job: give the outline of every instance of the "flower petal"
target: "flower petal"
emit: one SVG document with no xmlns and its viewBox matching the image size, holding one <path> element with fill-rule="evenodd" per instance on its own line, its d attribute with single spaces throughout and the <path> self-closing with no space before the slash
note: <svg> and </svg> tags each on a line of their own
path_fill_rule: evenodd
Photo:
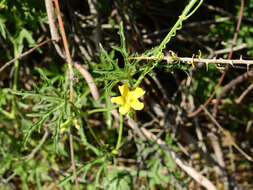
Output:
<svg viewBox="0 0 253 190">
<path fill-rule="evenodd" d="M 120 96 L 116 97 L 112 97 L 111 99 L 111 102 L 114 103 L 122 105 L 124 104 L 124 99 Z"/>
<path fill-rule="evenodd" d="M 119 112 L 123 115 L 125 115 L 128 111 L 129 113 L 130 107 L 130 105 L 126 104 L 125 104 L 119 108 Z"/>
<path fill-rule="evenodd" d="M 137 88 L 133 91 L 131 92 L 133 92 L 135 97 L 138 98 L 139 98 L 145 94 L 145 91 L 141 88 L 137 87 L 139 88 Z"/>
<path fill-rule="evenodd" d="M 123 98 L 125 98 L 127 95 L 129 91 L 128 85 L 125 83 L 121 86 L 119 86 L 119 90 Z"/>
<path fill-rule="evenodd" d="M 136 99 L 132 102 L 131 101 L 131 105 L 130 105 L 133 109 L 138 110 L 142 110 L 144 106 L 144 104 Z"/>
</svg>

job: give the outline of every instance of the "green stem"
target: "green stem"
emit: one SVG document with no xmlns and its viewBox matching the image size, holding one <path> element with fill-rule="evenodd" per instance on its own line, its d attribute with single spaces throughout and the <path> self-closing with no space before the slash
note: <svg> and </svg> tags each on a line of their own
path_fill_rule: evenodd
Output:
<svg viewBox="0 0 253 190">
<path fill-rule="evenodd" d="M 13 90 L 16 91 L 17 91 L 18 87 L 18 77 L 19 63 L 17 60 L 15 63 L 14 81 L 13 86 Z"/>
<path fill-rule="evenodd" d="M 120 146 L 122 137 L 123 129 L 123 116 L 124 115 L 120 114 L 120 125 L 118 137 L 116 146 L 114 150 L 112 152 L 114 165 L 116 166 L 117 163 L 116 156 L 118 153 Z"/>
<path fill-rule="evenodd" d="M 105 114 L 107 129 L 111 129 L 112 127 L 112 116 L 110 112 L 108 111 L 106 111 Z M 111 107 L 112 103 L 111 105 L 110 97 L 108 89 L 106 89 L 105 92 L 105 100 L 106 108 Z M 108 86 L 108 82 L 106 81 L 104 82 L 105 86 Z"/>
<path fill-rule="evenodd" d="M 173 27 L 161 43 L 155 50 L 153 54 L 156 63 L 152 62 L 147 66 L 139 77 L 137 81 L 133 87 L 133 89 L 137 88 L 147 73 L 149 73 L 157 63 L 163 59 L 161 59 L 163 56 L 162 50 L 165 49 L 166 45 L 170 40 L 176 33 L 177 30 L 181 29 L 183 21 L 189 18 L 199 7 L 202 4 L 203 0 L 191 0 L 190 2 L 185 8 L 177 21 Z M 199 1 L 198 5 L 195 8 L 191 13 L 189 13 L 194 5 L 198 2 Z"/>
<path fill-rule="evenodd" d="M 15 63 L 14 79 L 13 86 L 13 90 L 16 91 L 17 91 L 18 87 L 18 75 L 19 67 L 19 63 L 17 60 Z M 13 119 L 15 119 L 16 111 L 16 97 L 14 94 L 12 97 L 12 102 L 11 117 Z M 14 53 L 16 58 L 17 54 L 16 56 L 17 53 Z"/>
<path fill-rule="evenodd" d="M 85 115 L 84 118 L 86 122 L 87 126 L 89 130 L 89 131 L 94 139 L 97 143 L 98 144 L 101 146 L 103 146 L 99 140 L 98 139 L 95 133 L 89 123 L 87 115 Z"/>
<path fill-rule="evenodd" d="M 132 89 L 133 89 L 133 90 L 137 88 L 147 73 L 150 72 L 151 68 L 152 70 L 152 66 L 150 66 L 154 63 L 150 64 L 146 67 L 145 68 L 144 70 L 139 77 L 137 81 L 134 85 Z"/>
<path fill-rule="evenodd" d="M 155 49 L 154 56 L 155 56 L 165 48 L 167 43 L 170 41 L 171 37 L 175 36 L 176 30 L 181 29 L 182 25 L 182 22 L 188 18 L 196 11 L 198 7 L 202 4 L 203 0 L 201 0 L 200 1 L 196 8 L 188 15 L 188 14 L 192 8 L 196 3 L 196 2 L 200 0 L 192 0 L 190 2 L 185 8 L 182 13 L 179 17 L 179 18 L 173 27 L 164 39 L 156 50 Z"/>
<path fill-rule="evenodd" d="M 95 113 L 100 112 L 110 111 L 117 108 L 119 106 L 111 106 L 113 107 L 106 108 L 102 108 L 96 109 L 89 111 L 88 110 L 88 115 Z"/>
<path fill-rule="evenodd" d="M 12 113 L 10 113 L 6 111 L 1 108 L 0 109 L 0 113 L 2 113 L 4 115 L 6 115 L 4 116 L 11 120 L 14 119 Z"/>
<path fill-rule="evenodd" d="M 123 129 L 123 116 L 124 115 L 120 114 L 120 125 L 118 138 L 116 146 L 116 149 L 115 149 L 118 153 L 118 151 L 120 147 L 122 137 Z"/>
<path fill-rule="evenodd" d="M 65 122 L 60 125 L 60 129 L 65 129 L 65 128 L 69 127 L 69 126 L 72 122 L 72 118 L 69 119 L 65 121 Z"/>
</svg>

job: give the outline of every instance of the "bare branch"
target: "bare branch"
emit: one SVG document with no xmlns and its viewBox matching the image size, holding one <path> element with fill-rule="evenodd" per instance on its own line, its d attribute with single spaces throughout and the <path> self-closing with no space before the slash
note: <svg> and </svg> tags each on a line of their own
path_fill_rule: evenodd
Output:
<svg viewBox="0 0 253 190">
<path fill-rule="evenodd" d="M 98 90 L 95 83 L 93 78 L 87 70 L 78 63 L 76 62 L 74 62 L 74 65 L 82 75 L 86 81 L 90 89 L 92 97 L 96 100 L 98 100 L 99 96 Z"/>
<path fill-rule="evenodd" d="M 222 49 L 214 51 L 215 56 L 216 55 L 228 53 L 231 51 L 231 48 L 224 48 L 226 49 Z M 233 52 L 241 50 L 247 48 L 247 44 L 246 43 L 242 43 L 242 44 L 235 47 L 233 47 Z"/>
<path fill-rule="evenodd" d="M 235 142 L 232 136 L 229 131 L 224 129 L 218 122 L 208 111 L 205 107 L 201 105 L 201 107 L 207 115 L 211 120 L 225 136 L 227 139 L 227 143 L 228 143 L 234 146 L 234 148 L 235 148 L 248 160 L 252 162 L 253 162 L 253 158 L 243 151 Z"/>
<path fill-rule="evenodd" d="M 58 54 L 63 58 L 65 57 L 65 53 L 59 45 L 58 43 L 60 40 L 60 34 L 59 36 L 58 30 L 56 26 L 56 22 L 54 9 L 53 4 L 53 0 L 45 0 L 46 9 L 49 23 L 49 27 L 51 35 L 52 40 L 54 40 L 54 43 L 53 43 Z"/>
<path fill-rule="evenodd" d="M 188 64 L 192 64 L 193 65 L 196 63 L 204 63 L 208 66 L 210 64 L 228 64 L 232 66 L 232 67 L 237 64 L 243 64 L 247 66 L 247 69 L 249 65 L 253 65 L 253 60 L 234 59 L 228 60 L 229 59 L 224 59 L 218 58 L 220 59 L 214 58 L 210 59 L 204 58 L 197 58 L 191 57 L 193 58 L 187 57 L 178 57 L 166 56 L 162 59 L 167 61 L 167 63 L 172 63 L 178 61 Z M 130 57 L 127 59 L 144 60 L 155 60 L 155 57 L 151 56 L 152 57 Z"/>
<path fill-rule="evenodd" d="M 50 39 L 48 39 L 40 43 L 34 47 L 25 52 L 21 54 L 15 58 L 4 64 L 0 69 L 0 73 L 7 67 L 11 64 L 15 62 L 17 60 L 22 58 L 31 53 L 38 48 L 46 44 L 47 43 L 53 41 Z"/>
<path fill-rule="evenodd" d="M 222 90 L 219 94 L 216 100 L 216 103 L 214 107 L 214 111 L 213 114 L 216 115 L 217 115 L 217 112 L 218 104 L 225 93 L 232 88 L 232 87 L 237 85 L 238 84 L 251 77 L 253 77 L 253 69 L 252 71 L 246 72 L 243 74 L 239 76 L 231 81 L 226 85 L 222 88 Z"/>
<path fill-rule="evenodd" d="M 69 85 L 70 91 L 69 98 L 70 102 L 73 102 L 73 79 L 74 75 L 72 65 L 72 59 L 71 57 L 67 39 L 61 15 L 59 4 L 58 0 L 54 0 L 55 7 L 57 12 L 58 22 L 61 33 L 62 38 L 65 52 L 66 54 L 66 58 L 68 65 L 68 69 Z M 70 128 L 69 140 L 70 144 L 70 148 L 71 158 L 72 168 L 74 176 L 76 189 L 79 190 L 79 184 L 77 175 L 76 171 L 74 153 L 73 140 L 73 136 Z"/>
<path fill-rule="evenodd" d="M 247 94 L 249 92 L 253 89 L 253 83 L 240 95 L 241 96 L 234 101 L 238 104 L 240 104 L 240 103 L 242 100 Z"/>
<path fill-rule="evenodd" d="M 179 167 L 180 167 L 190 176 L 194 179 L 201 185 L 205 187 L 206 189 L 211 190 L 216 190 L 216 188 L 212 183 L 212 182 L 205 177 L 203 176 L 193 168 L 185 164 L 182 159 L 178 157 L 178 156 L 171 148 L 167 146 L 165 142 L 160 139 L 157 139 L 155 135 L 151 133 L 147 130 L 145 128 L 141 128 L 142 132 L 146 135 L 145 136 L 154 141 L 161 147 L 169 152 L 171 156 Z"/>
<path fill-rule="evenodd" d="M 99 49 L 99 44 L 101 40 L 101 27 L 99 21 L 99 19 L 98 4 L 97 0 L 88 0 L 89 7 L 92 18 L 93 17 L 92 21 L 93 19 L 93 23 L 95 26 L 95 30 L 93 30 L 93 33 L 95 45 L 97 50 Z"/>
<path fill-rule="evenodd" d="M 186 164 L 184 162 L 171 148 L 167 146 L 165 142 L 160 139 L 157 139 L 157 137 L 155 135 L 144 128 L 139 128 L 137 123 L 133 120 L 130 118 L 128 118 L 127 122 L 130 127 L 140 136 L 140 138 L 144 140 L 149 139 L 157 143 L 160 147 L 169 152 L 171 156 L 179 167 L 180 167 L 190 176 L 198 182 L 196 183 L 198 183 L 206 188 L 206 189 L 211 190 L 216 190 L 216 188 L 212 183 L 212 182 L 198 172 L 193 168 L 192 168 Z M 114 112 L 111 111 L 115 118 L 119 118 L 119 116 L 117 112 L 113 111 Z"/>
</svg>

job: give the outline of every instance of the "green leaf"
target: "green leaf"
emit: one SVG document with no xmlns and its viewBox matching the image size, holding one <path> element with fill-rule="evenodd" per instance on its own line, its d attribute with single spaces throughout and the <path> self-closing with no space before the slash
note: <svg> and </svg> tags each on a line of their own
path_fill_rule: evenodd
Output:
<svg viewBox="0 0 253 190">
<path fill-rule="evenodd" d="M 7 31 L 5 24 L 6 20 L 1 14 L 0 16 L 0 34 L 4 37 L 2 38 L 6 39 L 6 29 Z"/>
<path fill-rule="evenodd" d="M 124 31 L 123 23 L 121 20 L 120 25 L 120 27 L 118 33 L 120 36 L 120 40 L 121 44 L 120 47 L 120 51 L 122 54 L 125 59 L 126 57 L 127 59 L 128 55 L 126 48 L 126 45 Z"/>
<path fill-rule="evenodd" d="M 108 175 L 103 179 L 103 183 L 102 183 L 105 188 L 105 189 L 116 190 L 130 190 L 132 189 L 132 185 L 131 181 L 132 181 L 130 173 L 126 171 L 122 170 L 115 169 L 111 169 L 108 173 Z"/>
<path fill-rule="evenodd" d="M 32 46 L 36 45 L 36 43 L 32 36 L 32 32 L 27 30 L 24 28 L 22 28 L 21 31 L 17 32 L 14 37 L 13 39 L 12 37 L 12 41 L 14 45 L 16 54 L 17 54 L 16 56 L 21 54 L 23 50 L 24 46 L 24 39 L 26 39 L 26 40 L 30 46 Z"/>
<path fill-rule="evenodd" d="M 47 118 L 48 120 L 49 116 L 57 110 L 61 108 L 61 106 L 62 108 L 64 104 L 63 103 L 59 104 L 59 105 L 55 107 L 50 110 L 49 110 L 40 118 L 38 122 L 31 126 L 27 129 L 24 132 L 25 137 L 24 138 L 24 146 L 26 146 L 28 139 L 33 131 L 37 128 L 39 130 L 42 125 L 46 120 Z"/>
</svg>

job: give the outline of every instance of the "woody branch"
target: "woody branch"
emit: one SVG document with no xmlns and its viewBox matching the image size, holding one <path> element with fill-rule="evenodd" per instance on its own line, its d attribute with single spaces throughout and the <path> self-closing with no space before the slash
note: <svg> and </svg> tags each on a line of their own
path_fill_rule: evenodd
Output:
<svg viewBox="0 0 253 190">
<path fill-rule="evenodd" d="M 232 66 L 236 65 L 237 64 L 243 64 L 247 65 L 247 68 L 249 68 L 249 65 L 253 65 L 253 60 L 243 60 L 242 58 L 238 59 L 229 59 L 231 60 L 226 59 L 218 58 L 220 59 L 214 58 L 210 59 L 204 58 L 190 57 L 192 58 L 186 57 L 170 56 L 166 56 L 162 59 L 168 62 L 166 63 L 171 63 L 177 61 L 178 61 L 189 64 L 200 63 L 204 63 L 207 65 L 211 63 L 214 64 L 228 64 Z M 154 60 L 157 58 L 153 56 L 149 57 L 131 57 L 128 59 L 143 60 Z"/>
</svg>

